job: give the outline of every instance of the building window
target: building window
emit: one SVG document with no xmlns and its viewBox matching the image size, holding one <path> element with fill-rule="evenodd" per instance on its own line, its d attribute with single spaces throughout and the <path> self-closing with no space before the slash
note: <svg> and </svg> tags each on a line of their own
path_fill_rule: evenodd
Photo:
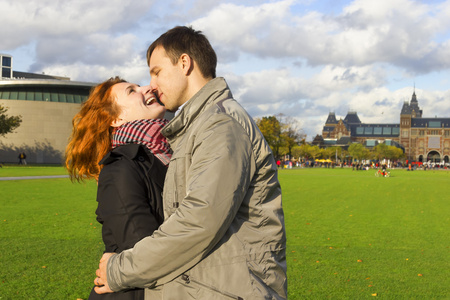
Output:
<svg viewBox="0 0 450 300">
<path fill-rule="evenodd" d="M 445 137 L 450 137 L 450 130 L 445 130 Z"/>
<path fill-rule="evenodd" d="M 402 130 L 402 137 L 408 137 L 409 135 L 408 130 Z"/>
<path fill-rule="evenodd" d="M 5 78 L 11 78 L 12 76 L 11 68 L 6 67 L 2 67 L 2 77 Z"/>
<path fill-rule="evenodd" d="M 0 64 L 1 74 L 1 78 L 12 78 L 12 58 L 9 56 L 0 56 Z"/>
<path fill-rule="evenodd" d="M 368 147 L 372 147 L 376 146 L 376 140 L 366 140 L 366 146 Z"/>
<path fill-rule="evenodd" d="M 401 130 L 397 127 L 393 127 L 395 128 L 392 128 L 392 135 L 399 135 L 400 131 Z"/>
<path fill-rule="evenodd" d="M 439 135 L 439 130 L 430 130 L 430 135 Z"/>
<path fill-rule="evenodd" d="M 425 130 L 419 130 L 419 136 L 424 136 L 425 134 Z"/>
<path fill-rule="evenodd" d="M 7 67 L 12 67 L 12 61 L 11 57 L 7 56 L 2 56 L 2 66 Z"/>
<path fill-rule="evenodd" d="M 374 135 L 381 135 L 382 133 L 382 128 L 380 127 L 375 127 L 374 130 Z"/>
<path fill-rule="evenodd" d="M 417 130 L 411 130 L 411 135 L 413 136 L 417 135 Z"/>
<path fill-rule="evenodd" d="M 440 128 L 441 126 L 441 122 L 439 121 L 429 121 L 428 127 L 431 128 Z"/>
<path fill-rule="evenodd" d="M 391 135 L 392 133 L 392 128 L 390 127 L 384 127 L 383 130 L 383 135 Z"/>
<path fill-rule="evenodd" d="M 428 140 L 428 148 L 440 148 L 440 137 L 430 137 Z"/>
</svg>

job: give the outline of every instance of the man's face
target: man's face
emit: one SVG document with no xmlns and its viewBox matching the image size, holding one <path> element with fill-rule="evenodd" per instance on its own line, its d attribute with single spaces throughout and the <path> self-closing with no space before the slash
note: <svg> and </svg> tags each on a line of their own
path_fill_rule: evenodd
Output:
<svg viewBox="0 0 450 300">
<path fill-rule="evenodd" d="M 165 50 L 162 46 L 158 46 L 153 52 L 150 58 L 149 66 L 150 70 L 151 80 L 150 84 L 153 90 L 158 96 L 160 100 L 165 106 L 168 111 L 174 112 L 183 104 L 188 100 L 187 95 L 187 77 L 183 69 L 183 66 L 180 60 L 174 65 L 172 63 Z"/>
</svg>

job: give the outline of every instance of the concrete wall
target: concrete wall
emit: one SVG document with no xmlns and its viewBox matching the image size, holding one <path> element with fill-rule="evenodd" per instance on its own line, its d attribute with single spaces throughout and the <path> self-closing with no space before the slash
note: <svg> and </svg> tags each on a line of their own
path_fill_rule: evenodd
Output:
<svg viewBox="0 0 450 300">
<path fill-rule="evenodd" d="M 27 163 L 52 164 L 59 164 L 63 162 L 64 158 L 64 153 L 72 128 L 72 117 L 79 111 L 81 104 L 37 101 L 14 100 L 0 100 L 0 104 L 9 108 L 6 115 L 22 115 L 22 122 L 20 127 L 16 129 L 14 133 L 10 133 L 0 138 L 0 163 L 18 163 L 18 153 L 24 151 L 27 156 Z"/>
</svg>

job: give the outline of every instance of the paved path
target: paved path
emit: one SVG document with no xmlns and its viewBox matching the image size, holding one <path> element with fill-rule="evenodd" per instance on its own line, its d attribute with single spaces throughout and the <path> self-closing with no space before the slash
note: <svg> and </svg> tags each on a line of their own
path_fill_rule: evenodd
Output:
<svg viewBox="0 0 450 300">
<path fill-rule="evenodd" d="M 0 181 L 13 180 L 22 180 L 39 179 L 43 179 L 62 178 L 67 178 L 70 176 L 66 175 L 53 175 L 51 176 L 30 176 L 12 177 L 0 177 Z"/>
</svg>

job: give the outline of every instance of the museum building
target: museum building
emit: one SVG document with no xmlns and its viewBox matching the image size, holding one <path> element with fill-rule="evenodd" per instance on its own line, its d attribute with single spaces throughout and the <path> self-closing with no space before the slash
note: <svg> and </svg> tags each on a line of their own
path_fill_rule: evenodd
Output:
<svg viewBox="0 0 450 300">
<path fill-rule="evenodd" d="M 91 89 L 96 83 L 72 81 L 67 77 L 13 71 L 13 56 L 0 54 L 0 67 L 1 71 L 0 86 L 0 105 L 8 108 L 7 115 L 12 116 L 20 115 L 22 119 L 21 125 L 13 132 L 0 137 L 0 163 L 15 163 L 19 161 L 18 156 L 20 152 L 25 152 L 28 163 L 52 164 L 59 164 L 63 162 L 65 149 L 72 130 L 72 118 L 79 111 L 81 103 L 87 99 Z"/>
<path fill-rule="evenodd" d="M 349 111 L 347 115 L 344 119 L 337 120 L 334 112 L 330 112 L 323 128 L 321 137 L 319 134 L 312 143 L 322 147 L 339 146 L 347 148 L 350 143 L 361 143 L 370 149 L 380 143 L 384 143 L 402 148 L 404 150 L 405 156 L 409 161 L 443 163 L 449 163 L 450 149 L 450 118 L 424 118 L 414 90 L 411 101 L 405 101 L 400 112 L 400 123 L 384 123 L 374 124 L 362 123 L 355 111 Z"/>
</svg>

